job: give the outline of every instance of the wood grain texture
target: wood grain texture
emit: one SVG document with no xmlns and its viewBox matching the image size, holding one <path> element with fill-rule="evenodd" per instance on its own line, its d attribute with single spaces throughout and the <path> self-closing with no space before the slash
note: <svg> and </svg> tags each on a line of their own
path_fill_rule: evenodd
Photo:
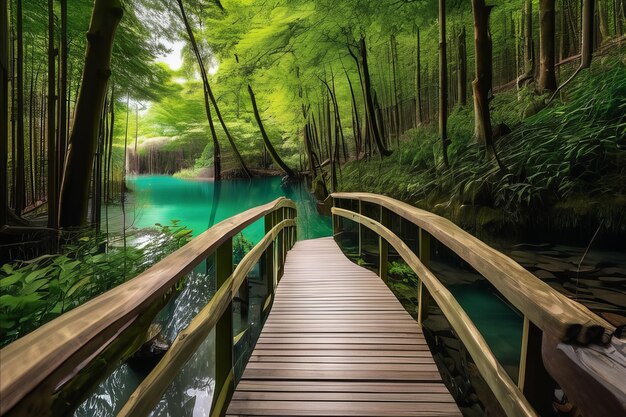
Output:
<svg viewBox="0 0 626 417">
<path fill-rule="evenodd" d="M 538 415 L 498 361 L 480 332 L 452 294 L 433 274 L 420 260 L 414 252 L 398 237 L 390 230 L 381 224 L 365 216 L 344 209 L 332 208 L 332 214 L 350 219 L 374 231 L 386 240 L 397 252 L 418 277 L 440 309 L 465 346 L 475 363 L 480 373 L 506 413 L 510 417 L 534 417 Z"/>
<path fill-rule="evenodd" d="M 460 411 L 442 381 L 421 330 L 387 287 L 375 274 L 350 262 L 330 237 L 298 242 L 287 256 L 284 274 L 276 290 L 274 304 L 227 412 L 231 416 L 461 416 Z"/>
<path fill-rule="evenodd" d="M 295 208 L 294 203 L 283 197 L 267 204 L 253 208 L 219 223 L 138 276 L 65 314 L 14 342 L 0 351 L 0 398 L 0 416 L 4 414 L 29 393 L 38 387 L 42 387 L 42 395 L 52 395 L 59 387 L 75 376 L 123 329 L 155 301 L 166 294 L 169 289 L 215 251 L 222 243 L 267 214 L 282 207 Z"/>
<path fill-rule="evenodd" d="M 543 331 L 552 335 L 562 341 L 575 339 L 584 344 L 597 339 L 598 327 L 611 334 L 615 331 L 615 327 L 582 305 L 571 300 L 536 277 L 512 259 L 497 251 L 448 220 L 442 217 L 389 197 L 367 193 L 333 193 L 332 197 L 336 199 L 357 200 L 361 202 L 373 203 L 385 208 L 411 222 L 427 232 L 467 262 L 495 286 L 502 295 Z"/>
</svg>

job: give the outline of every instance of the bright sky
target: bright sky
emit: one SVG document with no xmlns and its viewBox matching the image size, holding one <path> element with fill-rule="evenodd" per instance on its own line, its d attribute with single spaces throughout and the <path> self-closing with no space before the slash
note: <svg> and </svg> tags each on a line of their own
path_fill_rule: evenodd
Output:
<svg viewBox="0 0 626 417">
<path fill-rule="evenodd" d="M 185 44 L 185 42 L 181 40 L 177 40 L 173 41 L 166 39 L 161 39 L 162 43 L 171 51 L 169 53 L 162 56 L 158 59 L 159 62 L 163 62 L 167 64 L 171 69 L 175 71 L 179 69 L 182 65 L 182 50 Z M 208 72 L 211 76 L 216 73 L 218 69 L 218 65 L 212 65 L 208 68 Z M 199 74 L 196 74 L 196 78 L 200 80 Z"/>
<path fill-rule="evenodd" d="M 167 64 L 173 70 L 178 70 L 182 65 L 182 50 L 185 42 L 180 40 L 172 41 L 166 39 L 162 39 L 163 44 L 169 49 L 171 50 L 169 53 L 163 56 L 159 60 L 159 62 L 163 62 Z"/>
</svg>

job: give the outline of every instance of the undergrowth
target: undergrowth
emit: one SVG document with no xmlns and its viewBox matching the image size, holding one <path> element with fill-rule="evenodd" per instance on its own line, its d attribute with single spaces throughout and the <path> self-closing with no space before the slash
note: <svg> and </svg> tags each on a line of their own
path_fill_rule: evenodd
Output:
<svg viewBox="0 0 626 417">
<path fill-rule="evenodd" d="M 602 223 L 614 232 L 623 233 L 626 229 L 626 102 L 626 66 L 619 58 L 607 57 L 579 75 L 566 90 L 567 95 L 563 102 L 555 101 L 545 109 L 539 110 L 539 100 L 530 89 L 500 93 L 491 102 L 493 126 L 505 122 L 513 131 L 496 142 L 496 150 L 506 169 L 500 170 L 493 156 L 473 141 L 473 107 L 456 108 L 449 117 L 449 136 L 452 142 L 449 148 L 450 168 L 443 165 L 438 134 L 434 125 L 409 131 L 391 156 L 382 160 L 374 156 L 370 161 L 350 162 L 343 167 L 339 188 L 346 191 L 353 190 L 368 191 L 388 195 L 440 213 L 469 227 L 494 229 L 550 225 L 554 229 L 577 226 L 578 221 L 592 227 Z M 539 111 L 524 119 L 523 114 L 534 113 L 533 108 Z"/>
<path fill-rule="evenodd" d="M 148 236 L 126 236 L 134 244 L 124 247 L 119 241 L 108 245 L 103 239 L 87 234 L 64 246 L 61 254 L 46 255 L 27 261 L 17 261 L 5 264 L 0 269 L 0 347 L 6 345 L 49 321 L 118 285 L 134 277 L 167 255 L 185 244 L 191 238 L 191 230 L 179 225 L 177 221 L 173 221 L 171 225 L 157 225 L 157 230 Z"/>
</svg>

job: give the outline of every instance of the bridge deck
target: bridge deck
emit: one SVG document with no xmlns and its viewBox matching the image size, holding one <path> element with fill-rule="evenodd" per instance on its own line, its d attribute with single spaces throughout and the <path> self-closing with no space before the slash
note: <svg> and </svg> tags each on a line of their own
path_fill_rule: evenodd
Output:
<svg viewBox="0 0 626 417">
<path fill-rule="evenodd" d="M 345 257 L 331 237 L 297 242 L 287 256 L 284 275 L 277 289 L 273 307 L 229 407 L 227 416 L 461 416 L 460 411 L 442 381 L 420 328 L 376 274 L 354 264 Z"/>
</svg>

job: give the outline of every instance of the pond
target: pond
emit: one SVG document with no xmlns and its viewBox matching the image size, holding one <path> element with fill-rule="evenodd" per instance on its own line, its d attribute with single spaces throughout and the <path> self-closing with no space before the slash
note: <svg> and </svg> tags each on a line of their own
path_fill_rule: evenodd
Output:
<svg viewBox="0 0 626 417">
<path fill-rule="evenodd" d="M 330 217 L 319 215 L 316 210 L 316 203 L 309 193 L 305 184 L 300 182 L 282 185 L 280 177 L 267 177 L 248 180 L 226 180 L 219 182 L 180 179 L 168 176 L 137 176 L 126 179 L 132 197 L 127 218 L 131 217 L 131 224 L 138 228 L 152 227 L 157 223 L 167 224 L 172 220 L 179 220 L 181 224 L 193 230 L 194 237 L 216 223 L 249 209 L 272 201 L 282 196 L 292 199 L 296 203 L 298 211 L 298 232 L 300 240 L 332 235 Z M 246 238 L 254 243 L 258 242 L 264 234 L 263 223 L 261 220 L 245 230 Z"/>
</svg>

